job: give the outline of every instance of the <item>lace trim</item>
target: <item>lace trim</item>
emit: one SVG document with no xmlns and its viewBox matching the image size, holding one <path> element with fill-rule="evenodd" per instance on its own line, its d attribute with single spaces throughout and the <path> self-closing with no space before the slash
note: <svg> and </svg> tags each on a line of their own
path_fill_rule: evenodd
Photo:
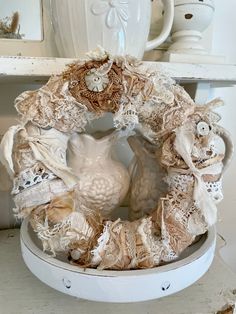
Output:
<svg viewBox="0 0 236 314">
<path fill-rule="evenodd" d="M 63 252 L 67 251 L 72 248 L 72 243 L 78 243 L 82 241 L 87 241 L 93 235 L 93 231 L 87 222 L 83 214 L 76 212 L 71 214 L 63 221 L 52 226 L 49 225 L 47 217 L 44 222 L 38 221 L 35 218 L 33 223 L 34 229 L 38 236 L 42 240 L 43 246 L 43 250 L 45 251 L 49 250 L 55 256 L 57 252 Z"/>
<path fill-rule="evenodd" d="M 212 199 L 213 199 L 215 203 L 219 203 L 222 199 L 223 201 L 223 194 L 222 181 L 220 178 L 220 180 L 212 182 L 205 182 L 206 187 L 207 191 L 210 195 Z"/>
<path fill-rule="evenodd" d="M 40 128 L 46 128 L 51 127 L 63 132 L 80 132 L 84 130 L 90 116 L 86 106 L 80 103 L 70 94 L 68 86 L 69 83 L 64 81 L 61 76 L 52 76 L 46 85 L 42 87 L 37 91 L 26 91 L 16 98 L 15 102 L 15 106 L 18 112 L 22 115 L 22 119 L 26 122 L 31 121 Z"/>
<path fill-rule="evenodd" d="M 68 191 L 69 190 L 63 182 L 62 180 L 58 179 L 54 179 L 52 180 L 46 180 L 36 185 L 31 186 L 31 187 L 26 189 L 19 193 L 14 196 L 14 200 L 16 207 L 15 211 L 19 213 L 20 213 L 22 209 L 27 208 L 32 208 L 41 205 L 41 204 L 45 204 L 52 200 L 56 195 L 62 194 Z"/>
<path fill-rule="evenodd" d="M 138 124 L 139 122 L 137 110 L 137 104 L 130 102 L 127 104 L 122 104 L 117 112 L 115 113 L 114 118 L 114 127 L 121 130 L 126 129 L 124 130 L 130 131 L 134 129 Z"/>
<path fill-rule="evenodd" d="M 13 183 L 12 195 L 13 194 L 17 194 L 23 191 L 23 190 L 33 186 L 44 181 L 56 179 L 57 177 L 56 175 L 39 163 L 37 163 L 31 168 L 26 169 L 19 174 L 18 177 L 14 178 Z"/>
<path fill-rule="evenodd" d="M 165 176 L 165 181 L 168 185 L 169 186 L 169 190 L 175 190 L 180 191 L 186 193 L 192 190 L 193 186 L 194 180 L 193 176 L 189 175 L 170 175 L 166 177 Z M 217 181 L 210 181 L 204 182 L 207 191 L 211 197 L 214 202 L 216 203 L 220 202 L 223 198 L 223 194 L 222 189 L 223 191 L 222 185 L 222 181 L 221 179 Z"/>
<path fill-rule="evenodd" d="M 168 184 L 169 188 L 169 190 L 176 190 L 187 193 L 189 190 L 189 188 L 193 186 L 194 180 L 193 176 L 191 175 L 185 175 L 179 174 L 181 175 L 169 175 L 164 178 L 165 182 Z"/>
</svg>

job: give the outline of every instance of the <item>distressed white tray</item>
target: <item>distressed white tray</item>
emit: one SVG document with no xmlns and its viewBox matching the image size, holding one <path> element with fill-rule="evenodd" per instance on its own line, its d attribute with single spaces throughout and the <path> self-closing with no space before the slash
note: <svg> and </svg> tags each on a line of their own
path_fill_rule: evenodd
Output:
<svg viewBox="0 0 236 314">
<path fill-rule="evenodd" d="M 216 237 L 216 233 L 215 228 L 211 228 L 206 235 L 202 236 L 200 240 L 185 251 L 178 260 L 169 264 L 154 268 L 142 270 L 114 271 L 90 269 L 86 269 L 71 265 L 63 257 L 59 258 L 54 258 L 43 252 L 39 241 L 29 225 L 26 219 L 21 226 L 21 247 L 23 259 L 31 272 L 43 282 L 49 286 L 64 293 L 80 298 L 85 299 L 104 302 L 136 302 L 160 298 L 177 292 L 189 286 L 199 279 L 208 269 L 212 262 L 214 256 Z"/>
</svg>

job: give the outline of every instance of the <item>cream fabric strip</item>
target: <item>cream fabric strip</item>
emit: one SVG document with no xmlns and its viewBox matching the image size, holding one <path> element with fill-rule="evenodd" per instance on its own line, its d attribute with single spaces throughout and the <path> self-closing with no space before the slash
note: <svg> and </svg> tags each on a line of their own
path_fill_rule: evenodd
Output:
<svg viewBox="0 0 236 314">
<path fill-rule="evenodd" d="M 16 214 L 20 214 L 17 216 L 22 219 L 21 211 L 22 209 L 27 208 L 32 208 L 32 209 L 37 206 L 48 203 L 50 201 L 57 196 L 66 192 L 69 190 L 61 179 L 53 179 L 55 180 L 41 182 L 40 184 L 26 189 L 14 196 L 14 201 L 16 206 L 15 210 L 14 210 Z"/>
<path fill-rule="evenodd" d="M 207 224 L 210 226 L 216 223 L 217 217 L 217 208 L 214 202 L 211 197 L 207 191 L 206 186 L 203 180 L 202 181 L 202 176 L 206 174 L 210 174 L 214 175 L 222 173 L 223 164 L 221 162 L 216 164 L 211 165 L 202 169 L 197 169 L 194 165 L 191 158 L 191 154 L 194 143 L 194 134 L 188 130 L 186 126 L 182 126 L 175 131 L 176 135 L 174 146 L 176 150 L 183 159 L 189 168 L 188 170 L 172 168 L 171 167 L 168 171 L 169 174 L 178 173 L 189 174 L 193 174 L 195 178 L 193 197 L 197 207 L 201 210 Z"/>
<path fill-rule="evenodd" d="M 0 148 L 0 157 L 2 162 L 6 166 L 11 177 L 13 177 L 15 173 L 14 168 L 12 157 L 13 147 L 14 141 L 14 137 L 20 130 L 25 131 L 21 133 L 29 143 L 34 155 L 35 159 L 42 162 L 47 168 L 64 181 L 68 188 L 72 188 L 78 182 L 78 178 L 73 174 L 71 169 L 59 159 L 58 152 L 59 154 L 58 148 L 65 146 L 65 152 L 66 150 L 67 140 L 67 136 L 54 129 L 45 132 L 45 134 L 35 134 L 29 135 L 26 129 L 21 125 L 17 125 L 9 128 L 9 130 L 5 134 L 2 140 Z"/>
<path fill-rule="evenodd" d="M 22 125 L 17 125 L 9 128 L 7 132 L 4 135 L 1 142 L 0 147 L 0 159 L 3 164 L 6 168 L 11 178 L 13 178 L 15 173 L 14 168 L 12 157 L 13 146 L 14 142 L 14 137 L 16 133 L 20 130 L 24 128 Z"/>
<path fill-rule="evenodd" d="M 50 170 L 56 175 L 63 180 L 67 187 L 72 188 L 78 182 L 78 178 L 73 174 L 71 169 L 64 164 L 62 162 L 58 157 L 55 152 L 49 149 L 54 144 L 59 141 L 55 138 L 54 138 L 49 135 L 43 134 L 45 135 L 26 136 L 27 141 L 29 141 L 29 144 L 32 150 L 36 160 L 40 161 Z"/>
</svg>

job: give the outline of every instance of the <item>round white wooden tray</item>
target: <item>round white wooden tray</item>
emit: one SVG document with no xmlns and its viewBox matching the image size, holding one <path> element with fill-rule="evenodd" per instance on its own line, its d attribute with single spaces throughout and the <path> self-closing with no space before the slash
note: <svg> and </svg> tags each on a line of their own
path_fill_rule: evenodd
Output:
<svg viewBox="0 0 236 314">
<path fill-rule="evenodd" d="M 169 295 L 188 287 L 196 281 L 207 271 L 211 264 L 214 256 L 216 237 L 215 228 L 211 228 L 199 241 L 184 251 L 178 260 L 169 264 L 150 269 L 140 270 L 119 271 L 99 270 L 86 268 L 86 269 L 71 265 L 67 262 L 66 258 L 62 256 L 55 258 L 43 252 L 41 244 L 34 233 L 27 220 L 22 223 L 21 232 L 21 247 L 23 259 L 31 272 L 43 282 L 53 288 L 67 294 L 80 298 L 97 301 L 106 302 L 136 302 L 154 299 Z"/>
</svg>

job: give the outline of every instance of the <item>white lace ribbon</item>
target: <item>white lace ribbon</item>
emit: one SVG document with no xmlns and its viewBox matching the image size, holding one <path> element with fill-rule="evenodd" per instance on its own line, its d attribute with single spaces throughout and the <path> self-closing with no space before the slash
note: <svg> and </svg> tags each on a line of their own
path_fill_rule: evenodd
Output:
<svg viewBox="0 0 236 314">
<path fill-rule="evenodd" d="M 221 174 L 223 166 L 224 165 L 220 162 L 201 169 L 197 169 L 193 163 L 191 158 L 191 154 L 194 143 L 194 134 L 190 131 L 184 126 L 182 126 L 175 131 L 176 135 L 174 146 L 179 155 L 181 156 L 189 168 L 186 170 L 184 169 L 170 168 L 168 172 L 172 174 L 174 173 L 191 174 L 195 177 L 193 197 L 197 207 L 201 210 L 207 224 L 210 226 L 216 223 L 217 217 L 217 208 L 215 204 L 207 190 L 206 186 L 202 178 L 203 175 L 209 174 L 214 175 Z"/>
</svg>

